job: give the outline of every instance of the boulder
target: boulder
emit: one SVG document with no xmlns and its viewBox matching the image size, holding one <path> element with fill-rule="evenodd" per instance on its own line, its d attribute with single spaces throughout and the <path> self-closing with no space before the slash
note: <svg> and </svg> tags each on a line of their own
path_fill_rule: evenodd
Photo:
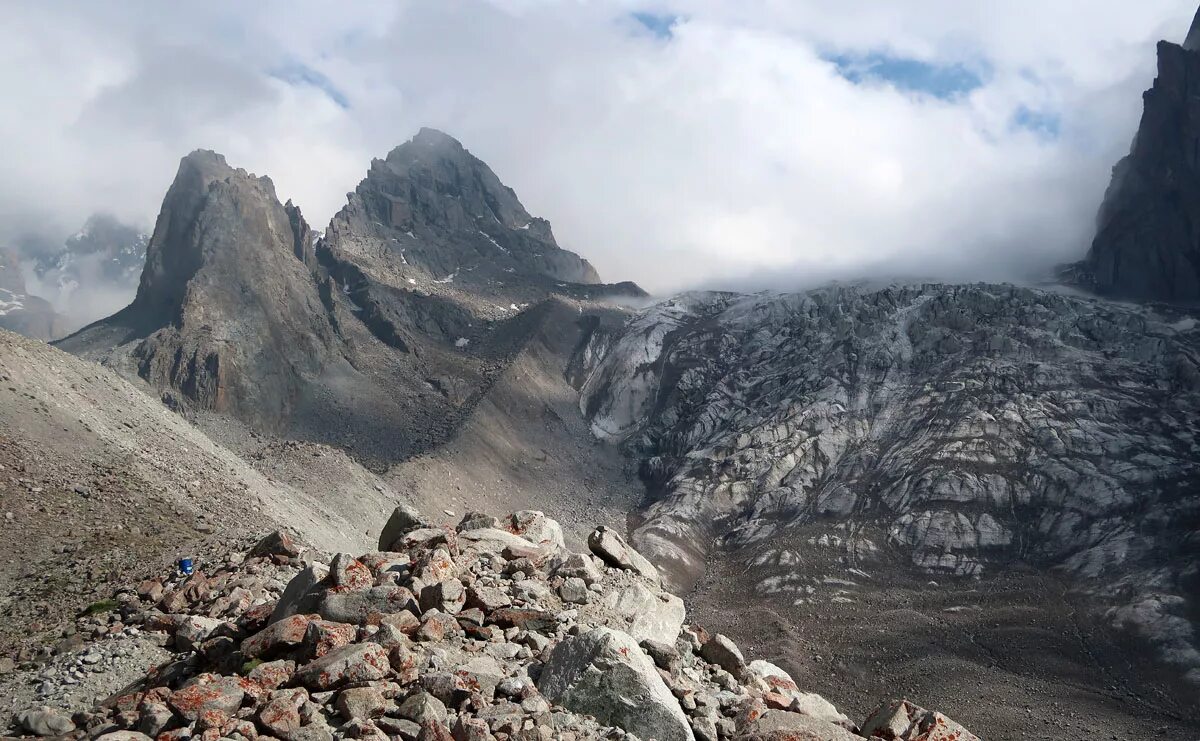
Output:
<svg viewBox="0 0 1200 741">
<path fill-rule="evenodd" d="M 441 722 L 447 719 L 447 710 L 444 704 L 434 696 L 424 691 L 418 691 L 408 697 L 400 706 L 396 714 L 405 719 L 421 724 L 431 721 Z"/>
<path fill-rule="evenodd" d="M 740 650 L 732 640 L 722 634 L 717 634 L 708 638 L 702 645 L 700 649 L 700 655 L 707 662 L 718 665 L 736 677 L 743 677 L 747 669 L 744 658 Z"/>
<path fill-rule="evenodd" d="M 351 683 L 376 681 L 385 678 L 391 670 L 387 649 L 376 643 L 361 643 L 344 646 L 310 662 L 299 669 L 296 674 L 297 679 L 306 687 L 316 690 L 328 690 Z"/>
<path fill-rule="evenodd" d="M 526 540 L 532 543 L 545 555 L 549 556 L 566 550 L 563 532 L 558 522 L 546 516 L 542 511 L 526 510 L 515 513 L 511 516 L 512 530 Z"/>
<path fill-rule="evenodd" d="M 295 614 L 315 612 L 327 586 L 329 571 L 328 567 L 314 563 L 299 572 L 287 585 L 270 618 L 269 623 L 273 623 Z"/>
<path fill-rule="evenodd" d="M 763 681 L 772 691 L 786 698 L 788 704 L 786 709 L 835 724 L 845 728 L 852 728 L 853 724 L 849 717 L 838 711 L 836 707 L 818 694 L 800 691 L 797 684 L 787 672 L 773 663 L 762 660 L 754 660 L 747 665 L 750 673 Z"/>
<path fill-rule="evenodd" d="M 245 694 L 240 678 L 208 674 L 200 674 L 169 696 L 168 701 L 171 707 L 180 715 L 188 721 L 204 720 L 210 723 L 215 719 L 232 717 L 240 707 Z"/>
<path fill-rule="evenodd" d="M 38 709 L 25 711 L 17 715 L 17 721 L 20 726 L 33 735 L 45 737 L 50 736 L 61 736 L 75 731 L 76 727 L 69 714 L 46 706 Z"/>
<path fill-rule="evenodd" d="M 602 723 L 617 726 L 642 738 L 663 741 L 694 741 L 694 735 L 678 702 L 664 683 L 652 661 L 628 634 L 606 628 L 596 628 L 588 632 L 565 639 L 554 648 L 538 680 L 538 688 L 549 700 L 577 713 L 593 715 Z"/>
<path fill-rule="evenodd" d="M 406 504 L 401 503 L 396 506 L 381 532 L 378 543 L 379 551 L 391 551 L 396 550 L 393 546 L 397 544 L 401 537 L 408 532 L 417 529 L 430 527 L 431 525 L 417 510 Z"/>
<path fill-rule="evenodd" d="M 796 713 L 779 710 L 766 710 L 749 721 L 740 730 L 740 734 L 737 738 L 741 741 L 862 741 L 861 737 L 853 734 L 841 727 L 819 719 Z"/>
<path fill-rule="evenodd" d="M 202 643 L 221 625 L 222 621 L 212 618 L 193 615 L 176 616 L 175 633 L 176 646 L 185 651 L 197 650 Z"/>
<path fill-rule="evenodd" d="M 332 584 L 330 591 L 336 593 L 342 593 L 365 590 L 374 585 L 374 576 L 366 565 L 346 553 L 338 553 L 330 564 L 330 580 Z"/>
<path fill-rule="evenodd" d="M 308 693 L 301 688 L 272 692 L 267 701 L 260 708 L 257 714 L 258 725 L 267 733 L 282 739 L 290 739 L 299 731 L 302 725 L 300 710 L 308 699 Z"/>
<path fill-rule="evenodd" d="M 592 557 L 584 554 L 572 553 L 554 568 L 555 575 L 565 578 L 581 578 L 588 586 L 601 582 L 603 576 Z"/>
<path fill-rule="evenodd" d="M 404 587 L 392 586 L 380 586 L 358 591 L 351 591 L 340 593 L 333 592 L 325 595 L 321 600 L 316 611 L 325 619 L 338 622 L 356 624 L 378 624 L 384 615 L 407 611 L 415 615 L 420 615 L 420 609 L 411 591 Z"/>
<path fill-rule="evenodd" d="M 458 543 L 461 551 L 465 553 L 484 553 L 509 557 L 523 557 L 531 554 L 538 555 L 542 552 L 538 545 L 520 536 L 501 529 L 489 527 L 479 527 L 460 532 L 458 536 Z"/>
<path fill-rule="evenodd" d="M 255 556 L 282 556 L 290 558 L 298 557 L 302 551 L 300 544 L 286 530 L 277 530 L 262 538 L 251 550 L 248 555 Z"/>
<path fill-rule="evenodd" d="M 959 724 L 940 713 L 919 707 L 904 699 L 886 701 L 869 715 L 862 728 L 861 735 L 868 737 L 877 737 L 891 741 L 981 741 L 978 737 Z"/>
<path fill-rule="evenodd" d="M 587 543 L 591 551 L 609 565 L 621 569 L 634 571 L 655 583 L 659 583 L 659 575 L 657 570 L 649 561 L 630 546 L 626 542 L 619 534 L 605 526 L 600 526 L 589 535 Z"/>
<path fill-rule="evenodd" d="M 335 703 L 335 707 L 339 713 L 345 720 L 361 719 L 376 717 L 383 714 L 390 704 L 375 687 L 353 687 L 342 690 L 339 694 Z"/>
<path fill-rule="evenodd" d="M 609 592 L 603 599 L 605 605 L 629 621 L 628 633 L 637 641 L 650 640 L 673 645 L 678 636 L 686 616 L 686 610 L 682 600 L 672 594 L 656 592 L 639 583 L 635 583 L 618 591 Z"/>
<path fill-rule="evenodd" d="M 258 633 L 243 640 L 241 644 L 241 651 L 247 659 L 263 658 L 300 644 L 304 641 L 310 621 L 318 618 L 317 615 L 295 614 L 274 623 Z"/>
</svg>

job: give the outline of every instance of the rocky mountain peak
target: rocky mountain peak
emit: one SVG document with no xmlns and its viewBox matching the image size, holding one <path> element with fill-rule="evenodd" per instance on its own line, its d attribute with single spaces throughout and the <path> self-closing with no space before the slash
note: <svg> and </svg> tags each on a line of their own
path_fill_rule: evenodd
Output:
<svg viewBox="0 0 1200 741">
<path fill-rule="evenodd" d="M 530 215 L 511 188 L 505 185 L 486 163 L 473 155 L 454 138 L 435 129 L 423 128 L 410 140 L 392 150 L 385 159 L 376 159 L 343 210 L 331 222 L 327 246 L 331 255 L 350 254 L 376 263 L 375 274 L 394 272 L 398 264 L 419 270 L 427 279 L 469 283 L 476 292 L 501 284 L 562 282 L 588 284 L 600 283 L 600 277 L 588 261 L 558 246 L 548 221 Z"/>
<path fill-rule="evenodd" d="M 171 312 L 183 302 L 188 282 L 206 262 L 230 260 L 247 247 L 261 245 L 260 235 L 271 243 L 285 231 L 291 232 L 290 219 L 272 219 L 274 209 L 279 208 L 272 181 L 229 166 L 223 155 L 209 150 L 195 150 L 182 159 L 176 176 L 166 195 L 147 250 L 147 260 L 134 304 L 145 310 Z M 214 230 L 216 226 L 236 224 L 254 229 Z M 289 233 L 286 242 L 291 253 L 294 240 Z"/>
<path fill-rule="evenodd" d="M 203 408 L 229 411 L 253 423 L 272 424 L 284 416 L 305 375 L 321 368 L 333 339 L 328 317 L 300 246 L 311 240 L 309 229 L 298 209 L 279 204 L 272 181 L 229 166 L 221 154 L 201 149 L 183 157 L 176 177 L 168 191 L 147 249 L 146 264 L 134 302 L 123 311 L 62 341 L 69 351 L 107 355 L 115 345 L 125 345 L 140 377 Z"/>
</svg>

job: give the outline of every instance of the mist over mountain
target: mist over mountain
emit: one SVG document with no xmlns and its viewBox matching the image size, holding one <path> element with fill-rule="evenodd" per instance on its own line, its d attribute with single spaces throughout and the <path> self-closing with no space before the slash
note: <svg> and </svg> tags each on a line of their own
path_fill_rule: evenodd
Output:
<svg viewBox="0 0 1200 741">
<path fill-rule="evenodd" d="M 54 88 L 40 131 L 0 114 L 16 150 L 0 167 L 0 280 L 0 534 L 0 722 L 0 735 L 124 741 L 341 741 L 793 741 L 937 741 L 1192 738 L 1200 724 L 1200 111 L 1200 13 L 1163 0 L 1079 9 L 1063 3 L 836 6 L 818 3 L 544 4 L 493 2 L 338 8 L 304 4 L 173 8 L 16 7 L 11 55 L 25 62 L 15 97 Z M 65 38 L 66 75 L 34 47 Z M 136 215 L 152 188 L 158 216 L 143 234 Z M 60 222 L 86 205 L 84 228 L 63 238 Z"/>
</svg>

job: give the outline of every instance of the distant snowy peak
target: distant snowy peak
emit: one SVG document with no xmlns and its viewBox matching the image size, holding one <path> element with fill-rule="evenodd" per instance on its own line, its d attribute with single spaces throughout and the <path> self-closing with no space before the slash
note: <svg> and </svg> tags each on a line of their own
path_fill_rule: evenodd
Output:
<svg viewBox="0 0 1200 741">
<path fill-rule="evenodd" d="M 83 228 L 67 239 L 60 251 L 39 256 L 33 267 L 39 278 L 55 280 L 60 286 L 72 283 L 79 284 L 81 280 L 93 277 L 82 273 L 97 273 L 96 277 L 109 281 L 123 281 L 135 287 L 145 261 L 146 248 L 149 240 L 149 235 L 106 214 L 95 214 L 88 219 Z"/>
</svg>

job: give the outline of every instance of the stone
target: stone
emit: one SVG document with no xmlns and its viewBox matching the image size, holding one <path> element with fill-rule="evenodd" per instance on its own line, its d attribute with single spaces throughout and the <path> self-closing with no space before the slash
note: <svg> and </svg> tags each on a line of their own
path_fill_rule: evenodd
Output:
<svg viewBox="0 0 1200 741">
<path fill-rule="evenodd" d="M 466 530 L 459 533 L 458 542 L 461 550 L 466 553 L 481 554 L 490 554 L 495 556 L 514 557 L 541 556 L 543 552 L 538 545 L 516 534 L 501 529 L 487 527 Z"/>
<path fill-rule="evenodd" d="M 694 737 L 691 728 L 678 703 L 664 683 L 653 663 L 629 635 L 607 628 L 596 628 L 579 635 L 566 638 L 553 649 L 537 681 L 538 688 L 547 699 L 577 713 L 593 715 L 603 724 L 618 726 L 643 738 L 653 738 L 662 741 L 692 741 Z"/>
<path fill-rule="evenodd" d="M 45 737 L 50 736 L 62 736 L 75 731 L 76 727 L 70 716 L 64 712 L 47 707 L 25 711 L 17 715 L 17 721 L 20 726 L 33 735 Z"/>
<path fill-rule="evenodd" d="M 428 721 L 421 724 L 421 730 L 416 741 L 454 741 L 453 737 L 449 730 L 444 723 L 437 721 Z"/>
<path fill-rule="evenodd" d="M 295 673 L 296 665 L 294 661 L 288 660 L 276 660 L 278 661 L 264 662 L 254 667 L 246 677 L 249 681 L 266 690 L 274 690 L 288 683 Z"/>
<path fill-rule="evenodd" d="M 238 678 L 209 674 L 200 674 L 169 695 L 168 704 L 187 721 L 197 721 L 203 719 L 210 723 L 220 723 L 219 718 L 231 718 L 241 705 L 245 692 Z"/>
<path fill-rule="evenodd" d="M 743 655 L 735 643 L 727 637 L 721 634 L 715 634 L 702 644 L 700 654 L 705 661 L 719 666 L 727 671 L 735 677 L 740 677 L 744 675 L 747 669 Z"/>
<path fill-rule="evenodd" d="M 338 553 L 330 565 L 329 577 L 332 584 L 329 590 L 332 593 L 345 593 L 370 589 L 374 584 L 374 576 L 366 565 L 346 553 Z"/>
<path fill-rule="evenodd" d="M 432 609 L 422 616 L 420 626 L 414 636 L 415 640 L 425 642 L 439 642 L 444 640 L 449 636 L 462 634 L 462 629 L 458 622 L 451 616 Z"/>
<path fill-rule="evenodd" d="M 270 556 L 275 555 L 293 558 L 299 557 L 303 549 L 290 533 L 284 530 L 276 530 L 263 538 L 250 550 L 249 555 L 254 556 Z"/>
<path fill-rule="evenodd" d="M 650 639 L 643 639 L 638 642 L 640 646 L 654 662 L 656 666 L 669 674 L 674 674 L 680 669 L 682 658 L 674 645 Z"/>
<path fill-rule="evenodd" d="M 400 704 L 396 714 L 401 717 L 419 724 L 424 724 L 429 721 L 444 722 L 447 718 L 447 710 L 444 704 L 430 693 L 423 691 L 416 691 Z"/>
<path fill-rule="evenodd" d="M 559 523 L 548 517 L 541 511 L 527 510 L 514 513 L 511 517 L 511 526 L 513 532 L 535 545 L 543 556 L 549 556 L 566 550 L 563 532 Z"/>
<path fill-rule="evenodd" d="M 486 513 L 476 512 L 467 512 L 463 517 L 456 529 L 460 534 L 464 531 L 482 529 L 499 529 L 500 525 L 499 519 Z"/>
<path fill-rule="evenodd" d="M 575 604 L 585 604 L 589 601 L 590 595 L 587 584 L 582 578 L 576 577 L 571 577 L 564 580 L 563 584 L 559 586 L 558 591 L 559 597 L 564 603 Z"/>
<path fill-rule="evenodd" d="M 506 592 L 499 588 L 474 584 L 467 587 L 466 592 L 466 606 L 480 609 L 486 613 L 511 605 L 512 600 Z"/>
<path fill-rule="evenodd" d="M 296 679 L 309 689 L 328 690 L 352 683 L 377 681 L 385 678 L 391 670 L 387 650 L 378 644 L 370 643 L 345 645 L 297 669 Z"/>
<path fill-rule="evenodd" d="M 462 679 L 464 684 L 469 691 L 478 692 L 488 699 L 493 697 L 499 684 L 506 678 L 506 671 L 497 660 L 488 656 L 476 656 L 458 666 L 455 671 L 456 675 Z"/>
<path fill-rule="evenodd" d="M 155 741 L 151 737 L 139 732 L 122 730 L 102 734 L 96 737 L 96 741 Z"/>
<path fill-rule="evenodd" d="M 780 667 L 764 660 L 756 660 L 749 663 L 747 667 L 752 676 L 759 677 L 772 691 L 787 699 L 782 708 L 803 714 L 838 725 L 849 729 L 853 724 L 849 717 L 838 711 L 834 705 L 819 695 L 801 691 L 790 675 Z"/>
<path fill-rule="evenodd" d="M 862 741 L 862 737 L 856 735 L 839 726 L 801 714 L 778 710 L 766 710 L 748 721 L 741 729 L 738 738 L 742 741 Z"/>
<path fill-rule="evenodd" d="M 647 640 L 673 644 L 678 637 L 686 616 L 686 611 L 682 600 L 671 594 L 653 591 L 638 582 L 617 591 L 609 592 L 604 598 L 604 605 L 629 621 L 627 632 L 638 641 Z"/>
<path fill-rule="evenodd" d="M 470 718 L 460 715 L 452 730 L 453 741 L 494 741 L 494 737 L 485 721 L 475 718 Z"/>
<path fill-rule="evenodd" d="M 309 623 L 318 617 L 314 615 L 296 614 L 273 623 L 258 633 L 243 640 L 241 644 L 241 651 L 247 659 L 263 658 L 303 643 L 307 632 Z"/>
<path fill-rule="evenodd" d="M 466 592 L 461 581 L 454 578 L 449 578 L 426 586 L 421 592 L 421 602 L 420 607 L 422 611 L 436 610 L 449 614 L 457 614 L 464 606 L 466 602 Z"/>
<path fill-rule="evenodd" d="M 356 624 L 378 624 L 384 615 L 405 611 L 418 615 L 421 610 L 411 591 L 406 588 L 397 586 L 376 586 L 364 590 L 339 593 L 330 592 L 320 601 L 317 611 L 324 619 L 338 622 Z"/>
<path fill-rule="evenodd" d="M 216 629 L 222 625 L 222 621 L 212 618 L 193 615 L 177 616 L 174 636 L 177 647 L 185 651 L 196 650 Z"/>
<path fill-rule="evenodd" d="M 617 568 L 634 571 L 655 583 L 659 581 L 658 571 L 648 560 L 627 544 L 619 534 L 605 526 L 601 526 L 590 534 L 587 541 L 589 549 L 606 563 Z"/>
<path fill-rule="evenodd" d="M 524 630 L 545 633 L 553 633 L 559 623 L 555 614 L 544 610 L 521 608 L 501 608 L 491 612 L 489 619 L 493 624 L 505 628 L 518 628 Z"/>
<path fill-rule="evenodd" d="M 347 645 L 355 640 L 357 633 L 356 627 L 350 624 L 318 619 L 309 622 L 304 640 L 304 644 L 310 657 L 317 658 L 324 656 L 333 650 Z"/>
<path fill-rule="evenodd" d="M 282 739 L 291 739 L 301 728 L 304 722 L 299 711 L 308 700 L 308 693 L 301 688 L 272 692 L 266 702 L 259 708 L 256 718 L 258 724 L 266 733 Z"/>
<path fill-rule="evenodd" d="M 335 707 L 340 715 L 347 720 L 376 717 L 383 714 L 391 705 L 375 687 L 353 687 L 342 690 L 335 701 Z"/>
<path fill-rule="evenodd" d="M 582 580 L 588 585 L 597 584 L 603 579 L 603 575 L 591 557 L 584 554 L 570 553 L 554 570 L 555 575 L 565 578 L 578 578 Z"/>
<path fill-rule="evenodd" d="M 154 739 L 169 726 L 174 718 L 174 712 L 163 703 L 146 703 L 140 711 L 137 730 Z"/>
<path fill-rule="evenodd" d="M 883 703 L 871 713 L 863 724 L 861 734 L 868 737 L 877 736 L 881 738 L 897 741 L 981 741 L 978 737 L 959 724 L 940 713 L 919 707 L 905 700 L 891 700 Z"/>
<path fill-rule="evenodd" d="M 416 509 L 406 504 L 401 503 L 396 506 L 381 532 L 378 543 L 379 551 L 393 551 L 403 535 L 413 530 L 430 527 L 431 523 L 424 518 Z"/>
<path fill-rule="evenodd" d="M 328 567 L 321 564 L 310 564 L 298 573 L 287 585 L 276 605 L 269 622 L 274 623 L 295 614 L 315 612 L 324 591 L 322 587 L 326 585 L 329 575 Z"/>
<path fill-rule="evenodd" d="M 451 555 L 447 549 L 438 547 L 434 549 L 418 560 L 413 569 L 415 578 L 424 584 L 430 584 L 454 577 L 456 573 L 456 565 Z"/>
</svg>

